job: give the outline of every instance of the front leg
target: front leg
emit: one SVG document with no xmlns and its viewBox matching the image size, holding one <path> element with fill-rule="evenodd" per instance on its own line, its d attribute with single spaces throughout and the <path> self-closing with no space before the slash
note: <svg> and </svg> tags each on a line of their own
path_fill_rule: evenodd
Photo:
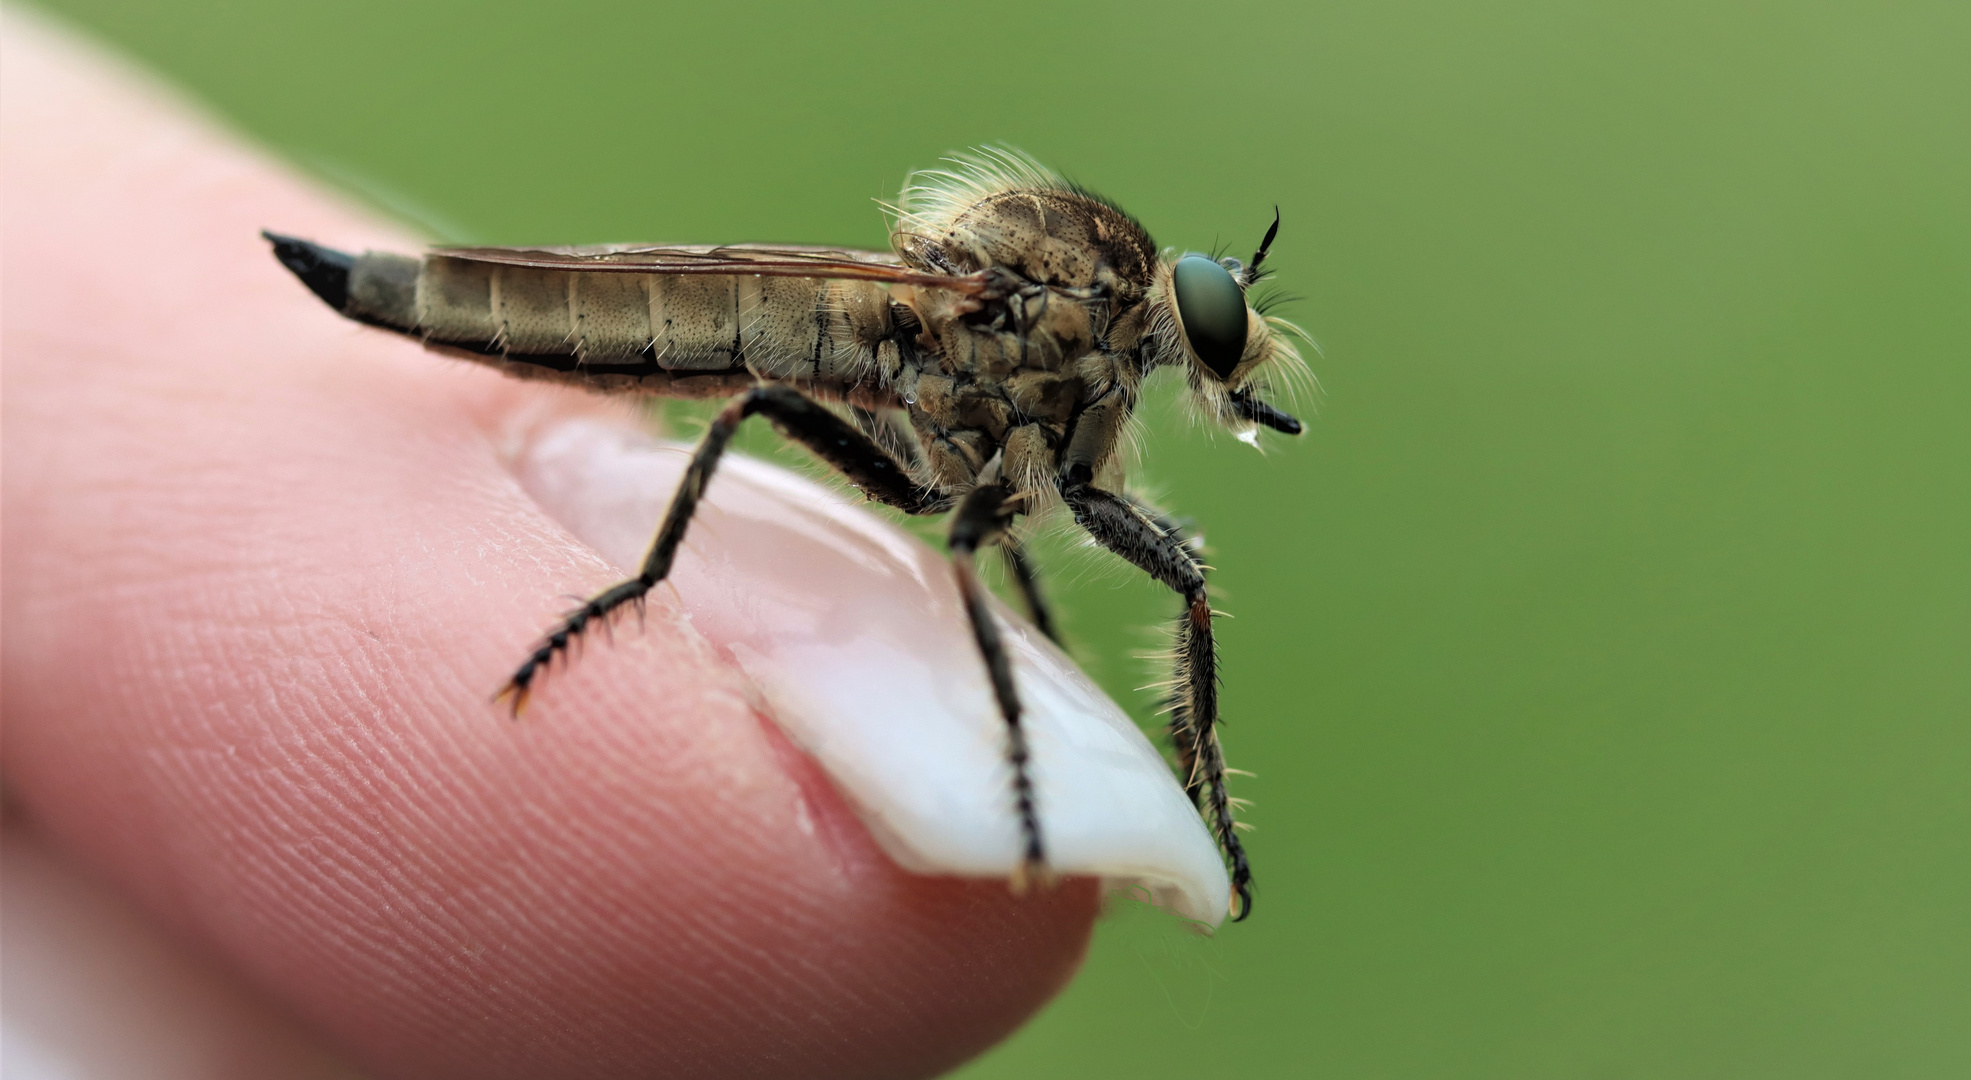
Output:
<svg viewBox="0 0 1971 1080">
<path fill-rule="evenodd" d="M 1166 702 L 1167 728 L 1178 756 L 1179 763 L 1186 777 L 1186 790 L 1195 805 L 1201 804 L 1203 795 L 1198 762 L 1197 728 L 1192 720 L 1191 705 L 1187 694 L 1180 691 L 1180 681 Z M 1125 491 L 1117 496 L 1188 555 L 1202 577 L 1208 569 L 1200 559 L 1200 547 L 1184 523 L 1172 518 L 1154 505 Z"/>
<path fill-rule="evenodd" d="M 1186 773 L 1185 788 L 1194 800 L 1206 803 L 1215 835 L 1229 862 L 1235 895 L 1231 913 L 1234 922 L 1245 918 L 1252 908 L 1250 866 L 1239 838 L 1225 779 L 1227 773 L 1218 736 L 1217 673 L 1210 607 L 1203 569 L 1186 546 L 1180 534 L 1159 525 L 1127 499 L 1095 487 L 1088 467 L 1075 465 L 1062 480 L 1061 491 L 1076 520 L 1097 543 L 1134 564 L 1184 598 L 1185 609 L 1178 622 L 1176 667 L 1171 706 L 1173 735 Z"/>
</svg>

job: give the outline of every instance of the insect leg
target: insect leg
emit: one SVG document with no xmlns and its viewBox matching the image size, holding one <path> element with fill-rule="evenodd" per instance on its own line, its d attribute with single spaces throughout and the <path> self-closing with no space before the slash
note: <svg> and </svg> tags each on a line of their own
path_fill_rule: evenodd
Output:
<svg viewBox="0 0 1971 1080">
<path fill-rule="evenodd" d="M 1194 781 L 1200 776 L 1198 761 L 1197 727 L 1192 718 L 1189 695 L 1176 686 L 1166 703 L 1167 727 L 1178 755 L 1179 765 L 1187 779 L 1186 789 L 1195 804 L 1201 803 L 1202 787 Z M 1125 492 L 1118 496 L 1191 557 L 1202 577 L 1207 569 L 1199 558 L 1194 536 L 1189 535 L 1186 526 L 1143 499 Z"/>
<path fill-rule="evenodd" d="M 1051 641 L 1061 645 L 1061 640 L 1053 620 L 1051 609 L 1041 592 L 1039 582 L 1031 562 L 1020 545 L 1008 537 L 1002 541 L 1002 553 L 1034 625 Z"/>
<path fill-rule="evenodd" d="M 789 386 L 770 384 L 753 389 L 742 401 L 748 402 L 747 415 L 757 413 L 766 417 L 782 435 L 799 443 L 838 472 L 867 497 L 912 515 L 939 514 L 951 508 L 952 498 L 921 485 L 907 463 L 898 460 L 878 442 L 824 406 Z"/>
<path fill-rule="evenodd" d="M 1007 505 L 1013 490 L 1002 483 L 974 488 L 959 505 L 952 524 L 949 540 L 957 581 L 974 637 L 985 663 L 1008 734 L 1007 759 L 1012 766 L 1015 801 L 1024 842 L 1023 858 L 1012 879 L 1016 890 L 1023 889 L 1030 879 L 1046 880 L 1045 857 L 1029 769 L 1029 755 L 1021 708 L 1008 657 L 987 602 L 987 593 L 979 579 L 975 563 L 976 548 L 1002 538 L 1013 513 Z"/>
<path fill-rule="evenodd" d="M 1209 812 L 1213 830 L 1230 863 L 1235 899 L 1232 916 L 1236 922 L 1251 912 L 1251 870 L 1237 831 L 1225 779 L 1226 769 L 1217 733 L 1217 675 L 1210 607 L 1203 568 L 1178 536 L 1160 527 L 1128 500 L 1093 486 L 1089 468 L 1076 465 L 1061 481 L 1062 495 L 1078 523 L 1102 546 L 1134 564 L 1184 597 L 1185 609 L 1178 622 L 1176 680 L 1173 690 L 1173 727 L 1182 727 L 1177 739 L 1180 755 L 1191 753 L 1184 786 L 1195 802 L 1202 799 Z"/>
<path fill-rule="evenodd" d="M 560 625 L 543 637 L 500 692 L 516 714 L 525 706 L 534 680 L 590 627 L 604 622 L 627 605 L 640 605 L 650 590 L 667 577 L 694 512 L 733 434 L 746 417 L 765 414 L 783 434 L 801 443 L 841 473 L 868 496 L 913 514 L 936 513 L 949 507 L 950 498 L 923 490 L 906 470 L 850 424 L 797 391 L 782 385 L 757 386 L 729 403 L 716 416 L 694 452 L 686 473 L 636 576 L 605 589 L 565 616 Z"/>
<path fill-rule="evenodd" d="M 894 422 L 893 414 L 853 405 L 848 410 L 850 418 L 857 428 L 894 459 L 908 468 L 913 475 L 923 475 L 923 465 L 921 449 L 913 433 L 906 426 Z"/>
<path fill-rule="evenodd" d="M 1119 497 L 1189 553 L 1196 559 L 1192 546 L 1194 539 L 1189 532 L 1190 521 L 1173 518 L 1150 502 L 1129 493 L 1122 493 Z"/>
</svg>

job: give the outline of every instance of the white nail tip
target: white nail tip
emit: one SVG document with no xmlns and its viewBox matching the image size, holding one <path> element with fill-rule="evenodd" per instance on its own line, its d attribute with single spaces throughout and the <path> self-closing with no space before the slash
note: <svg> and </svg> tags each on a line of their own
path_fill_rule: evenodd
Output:
<svg viewBox="0 0 1971 1080">
<path fill-rule="evenodd" d="M 758 688 L 780 726 L 830 773 L 891 857 L 916 872 L 1006 877 L 1018 862 L 1019 836 L 1003 754 L 1004 736 L 946 558 L 813 482 L 761 463 L 729 456 L 720 467 L 671 578 L 695 628 L 728 653 Z M 1156 903 L 1213 926 L 1225 917 L 1230 884 L 1213 841 L 1159 754 L 1122 711 L 1049 642 L 1019 620 L 1001 619 L 1026 709 L 1037 802 L 1051 866 L 1059 872 L 1143 883 Z M 599 420 L 573 419 L 540 430 L 520 459 L 521 482 L 546 510 L 606 558 L 625 569 L 636 565 L 685 465 L 688 451 Z"/>
</svg>

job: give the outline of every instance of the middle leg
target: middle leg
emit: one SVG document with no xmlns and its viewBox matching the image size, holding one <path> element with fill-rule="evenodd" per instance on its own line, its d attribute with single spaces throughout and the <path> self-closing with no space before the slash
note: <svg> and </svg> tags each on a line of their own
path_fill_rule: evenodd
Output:
<svg viewBox="0 0 1971 1080">
<path fill-rule="evenodd" d="M 1029 768 L 1030 756 L 1022 710 L 1012 673 L 1011 662 L 990 609 L 987 592 L 977 574 L 975 554 L 979 547 L 1002 540 L 1013 516 L 1011 487 L 992 483 L 973 489 L 960 503 L 953 517 L 949 541 L 957 582 L 975 640 L 984 661 L 1007 733 L 1007 758 L 1012 767 L 1015 802 L 1023 843 L 1022 857 L 1011 878 L 1016 892 L 1024 889 L 1031 879 L 1047 880 L 1044 846 Z"/>
</svg>

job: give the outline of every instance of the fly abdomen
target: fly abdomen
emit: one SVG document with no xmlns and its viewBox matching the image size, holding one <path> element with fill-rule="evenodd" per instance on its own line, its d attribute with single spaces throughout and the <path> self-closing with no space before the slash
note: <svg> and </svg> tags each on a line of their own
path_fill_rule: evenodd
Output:
<svg viewBox="0 0 1971 1080">
<path fill-rule="evenodd" d="M 417 286 L 415 324 L 430 342 L 504 354 L 509 359 L 560 356 L 576 358 L 582 366 L 617 367 L 644 363 L 666 371 L 719 371 L 740 368 L 736 281 L 728 276 L 678 276 L 560 271 L 504 265 L 434 254 L 424 259 Z"/>
<path fill-rule="evenodd" d="M 447 344 L 490 347 L 509 356 L 573 355 L 582 365 L 602 368 L 643 362 L 674 373 L 749 369 L 774 378 L 858 381 L 872 373 L 877 350 L 892 330 L 886 292 L 869 282 L 744 275 L 648 274 L 547 270 L 433 255 L 425 260 L 417 285 L 416 324 L 430 340 Z"/>
<path fill-rule="evenodd" d="M 866 281 L 764 276 L 743 276 L 732 279 L 737 293 L 738 340 L 744 362 L 754 370 L 771 378 L 856 384 L 879 381 L 879 374 L 894 374 L 896 367 L 895 327 L 888 293 L 879 285 Z M 690 280 L 679 276 L 668 281 Z"/>
<path fill-rule="evenodd" d="M 420 338 L 427 346 L 487 363 L 515 375 L 580 384 L 606 392 L 713 393 L 712 383 L 740 385 L 758 376 L 852 387 L 872 387 L 898 367 L 890 295 L 874 282 L 795 277 L 573 271 L 509 265 L 436 252 L 421 259 L 379 252 L 352 255 L 293 238 L 266 234 L 278 258 L 324 301 L 349 318 Z"/>
</svg>

